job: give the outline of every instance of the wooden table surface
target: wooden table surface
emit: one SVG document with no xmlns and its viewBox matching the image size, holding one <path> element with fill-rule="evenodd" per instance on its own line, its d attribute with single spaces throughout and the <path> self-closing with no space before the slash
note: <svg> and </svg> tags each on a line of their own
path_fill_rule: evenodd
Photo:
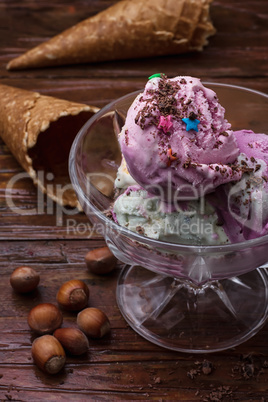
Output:
<svg viewBox="0 0 268 402">
<path fill-rule="evenodd" d="M 67 221 L 69 217 L 63 213 L 61 222 L 57 217 L 59 213 L 57 205 L 37 212 L 37 191 L 30 179 L 22 178 L 10 186 L 10 180 L 22 170 L 3 142 L 0 141 L 0 260 L 1 264 L 0 301 L 0 400 L 33 401 L 76 400 L 122 400 L 193 401 L 217 400 L 268 401 L 268 324 L 250 340 L 232 350 L 204 355 L 192 355 L 165 350 L 150 343 L 134 332 L 124 321 L 116 304 L 115 293 L 120 264 L 112 275 L 98 277 L 89 273 L 84 263 L 86 251 L 104 244 L 103 238 L 91 231 L 88 220 L 83 213 L 71 217 L 81 226 L 75 231 L 68 228 Z M 204 80 L 241 85 L 268 93 L 268 0 L 215 0 L 211 7 L 211 14 L 217 33 L 203 52 L 143 60 L 122 61 L 14 72 L 8 72 L 5 67 L 9 60 L 76 23 L 113 4 L 115 0 L 57 0 L 51 1 L 37 0 L 0 0 L 0 83 L 36 91 L 45 94 L 101 107 L 117 97 L 143 87 L 149 75 L 159 71 L 164 72 L 170 77 L 178 75 L 194 75 Z M 73 278 L 82 279 L 90 286 L 90 305 L 103 309 L 110 318 L 112 328 L 111 335 L 99 341 L 90 341 L 90 350 L 87 355 L 79 358 L 68 357 L 65 369 L 59 375 L 49 376 L 39 371 L 33 363 L 31 355 L 31 344 L 34 338 L 27 325 L 27 315 L 31 307 L 41 302 L 55 302 L 56 292 L 63 282 Z M 30 265 L 40 271 L 41 281 L 38 290 L 31 295 L 20 296 L 10 289 L 9 280 L 11 272 L 20 265 Z M 202 362 L 206 359 L 210 361 L 215 369 L 209 374 L 202 372 Z M 75 314 L 64 312 L 64 326 L 75 323 Z"/>
</svg>

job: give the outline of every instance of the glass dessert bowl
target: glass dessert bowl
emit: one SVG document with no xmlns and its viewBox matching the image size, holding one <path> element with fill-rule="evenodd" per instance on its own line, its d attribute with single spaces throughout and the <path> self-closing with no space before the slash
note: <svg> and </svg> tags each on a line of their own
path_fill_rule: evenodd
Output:
<svg viewBox="0 0 268 402">
<path fill-rule="evenodd" d="M 268 280 L 265 264 L 268 260 L 268 235 L 255 239 L 239 243 L 210 246 L 179 244 L 151 239 L 120 226 L 111 219 L 109 209 L 114 200 L 114 181 L 122 158 L 118 138 L 130 105 L 140 91 L 136 91 L 110 103 L 88 121 L 77 134 L 70 153 L 69 167 L 71 180 L 83 210 L 99 232 L 103 235 L 107 244 L 116 257 L 125 264 L 118 281 L 117 292 L 118 305 L 125 319 L 134 330 L 150 341 L 163 347 L 178 351 L 194 353 L 219 351 L 238 345 L 253 336 L 265 323 L 268 312 Z M 205 83 L 206 87 L 214 90 L 226 111 L 226 116 L 234 130 L 249 129 L 259 132 L 268 133 L 268 125 L 264 118 L 267 114 L 268 104 L 268 95 L 242 87 L 213 83 Z"/>
</svg>

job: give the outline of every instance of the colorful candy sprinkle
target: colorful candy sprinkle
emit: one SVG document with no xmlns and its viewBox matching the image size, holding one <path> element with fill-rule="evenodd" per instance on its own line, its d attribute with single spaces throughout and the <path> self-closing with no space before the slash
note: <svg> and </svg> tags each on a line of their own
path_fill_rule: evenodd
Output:
<svg viewBox="0 0 268 402">
<path fill-rule="evenodd" d="M 170 147 L 167 152 L 168 158 L 172 161 L 179 159 L 177 157 L 177 155 L 176 157 L 173 153 L 172 155 L 172 150 Z"/>
<path fill-rule="evenodd" d="M 148 80 L 150 80 L 157 77 L 161 78 L 162 74 L 163 73 L 158 73 L 154 74 L 149 77 L 148 76 Z"/>
<path fill-rule="evenodd" d="M 167 133 L 173 125 L 172 120 L 172 116 L 170 115 L 166 116 L 160 116 L 160 120 L 157 128 L 160 129 L 161 129 L 165 132 L 163 133 Z"/>
<path fill-rule="evenodd" d="M 196 119 L 187 118 L 183 118 L 182 120 L 186 125 L 186 131 L 190 131 L 192 129 L 197 132 L 198 132 L 198 125 L 200 122 L 200 120 Z"/>
<path fill-rule="evenodd" d="M 176 156 L 177 155 L 172 153 L 172 149 L 170 148 L 168 148 L 167 152 L 168 162 L 167 160 L 167 165 L 168 167 L 171 166 L 171 162 L 172 162 L 178 159 L 178 157 Z"/>
</svg>

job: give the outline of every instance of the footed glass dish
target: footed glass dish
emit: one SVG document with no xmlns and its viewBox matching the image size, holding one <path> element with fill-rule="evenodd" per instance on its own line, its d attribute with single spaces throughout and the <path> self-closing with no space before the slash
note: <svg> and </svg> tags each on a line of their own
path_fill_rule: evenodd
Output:
<svg viewBox="0 0 268 402">
<path fill-rule="evenodd" d="M 109 216 L 108 212 L 114 198 L 114 181 L 122 158 L 117 138 L 123 124 L 129 106 L 140 91 L 136 91 L 112 102 L 91 118 L 77 134 L 70 153 L 69 167 L 71 180 L 83 209 L 90 220 L 103 235 L 107 244 L 118 259 L 126 264 L 118 280 L 117 299 L 120 310 L 131 327 L 146 339 L 160 346 L 173 350 L 192 353 L 220 351 L 238 345 L 253 336 L 265 323 L 268 312 L 268 279 L 265 265 L 268 260 L 268 235 L 241 243 L 211 246 L 177 244 L 154 240 L 133 232 L 116 224 Z M 226 108 L 226 118 L 231 122 L 233 130 L 246 129 L 268 134 L 268 95 L 242 87 L 213 83 L 204 84 L 216 92 L 220 102 Z"/>
</svg>

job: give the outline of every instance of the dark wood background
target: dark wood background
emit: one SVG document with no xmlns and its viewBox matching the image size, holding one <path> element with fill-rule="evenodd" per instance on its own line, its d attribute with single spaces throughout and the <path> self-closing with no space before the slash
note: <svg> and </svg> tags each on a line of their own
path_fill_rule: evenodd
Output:
<svg viewBox="0 0 268 402">
<path fill-rule="evenodd" d="M 91 231 L 86 217 L 82 213 L 71 217 L 63 213 L 62 223 L 56 220 L 58 210 L 56 204 L 37 213 L 37 192 L 31 181 L 25 178 L 15 182 L 12 188 L 8 185 L 13 177 L 22 170 L 5 145 L 0 141 L 0 354 L 0 400 L 34 401 L 75 400 L 125 400 L 190 401 L 219 400 L 268 401 L 268 324 L 249 341 L 234 349 L 207 355 L 190 355 L 164 350 L 146 341 L 127 326 L 116 305 L 115 292 L 120 263 L 113 274 L 105 277 L 99 277 L 89 274 L 84 263 L 84 256 L 89 249 L 104 245 L 103 238 Z M 203 52 L 154 59 L 123 61 L 15 72 L 6 71 L 5 66 L 9 60 L 85 18 L 98 12 L 113 4 L 115 0 L 56 0 L 52 1 L 36 0 L 0 0 L 0 82 L 54 96 L 101 107 L 117 97 L 143 87 L 149 75 L 159 71 L 164 72 L 170 77 L 178 75 L 194 75 L 204 80 L 241 85 L 268 93 L 268 0 L 215 0 L 211 7 L 211 14 L 217 33 Z M 102 308 L 110 318 L 112 327 L 111 335 L 100 341 L 91 341 L 89 354 L 81 358 L 68 357 L 66 367 L 60 374 L 51 377 L 42 373 L 34 366 L 31 356 L 31 343 L 33 339 L 27 324 L 27 314 L 31 307 L 41 302 L 55 302 L 56 291 L 63 282 L 73 278 L 83 279 L 91 288 L 90 305 Z M 20 296 L 14 293 L 9 285 L 9 277 L 14 268 L 21 265 L 29 265 L 40 271 L 41 281 L 38 291 L 29 296 Z M 215 366 L 210 375 L 203 373 L 201 364 L 206 358 Z M 64 313 L 64 326 L 74 325 L 75 315 Z M 77 231 L 68 230 L 67 222 L 70 218 L 76 220 Z"/>
</svg>

